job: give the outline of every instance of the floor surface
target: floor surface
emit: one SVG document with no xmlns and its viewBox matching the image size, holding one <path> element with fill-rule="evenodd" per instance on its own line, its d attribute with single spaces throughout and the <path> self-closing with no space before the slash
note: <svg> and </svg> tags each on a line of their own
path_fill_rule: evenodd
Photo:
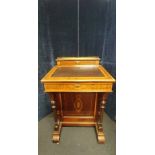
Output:
<svg viewBox="0 0 155 155">
<path fill-rule="evenodd" d="M 104 120 L 103 118 L 104 125 L 103 127 L 106 138 L 106 140 L 105 144 L 98 144 L 97 142 L 95 128 L 93 127 L 63 127 L 62 130 L 61 135 L 60 144 L 56 144 L 51 141 L 51 135 L 54 126 L 53 115 L 51 114 L 39 121 L 38 128 L 38 151 L 38 155 L 115 155 L 116 147 L 115 142 L 116 144 L 116 135 L 115 137 L 116 126 L 115 122 L 110 119 L 105 113 L 104 116 Z"/>
</svg>

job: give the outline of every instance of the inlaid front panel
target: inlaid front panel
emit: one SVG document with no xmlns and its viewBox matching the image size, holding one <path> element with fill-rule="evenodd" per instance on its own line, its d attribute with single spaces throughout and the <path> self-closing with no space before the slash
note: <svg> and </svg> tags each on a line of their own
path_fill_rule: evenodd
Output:
<svg viewBox="0 0 155 155">
<path fill-rule="evenodd" d="M 61 93 L 61 97 L 62 105 L 63 116 L 94 116 L 95 104 L 96 104 L 95 100 L 96 96 L 96 93 Z"/>
</svg>

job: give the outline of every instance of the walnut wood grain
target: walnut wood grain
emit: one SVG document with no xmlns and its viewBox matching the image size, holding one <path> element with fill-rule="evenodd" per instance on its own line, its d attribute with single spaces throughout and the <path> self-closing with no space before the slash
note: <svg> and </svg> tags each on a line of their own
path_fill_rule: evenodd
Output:
<svg viewBox="0 0 155 155">
<path fill-rule="evenodd" d="M 104 111 L 106 103 L 108 97 L 108 93 L 112 92 L 112 87 L 115 80 L 108 72 L 103 66 L 99 65 L 99 57 L 62 57 L 56 59 L 57 65 L 52 68 L 42 79 L 41 81 L 44 85 L 44 91 L 48 93 L 50 97 L 51 104 L 51 108 L 54 113 L 55 121 L 54 130 L 52 134 L 52 140 L 55 144 L 60 142 L 61 130 L 63 126 L 92 126 L 96 128 L 96 132 L 98 143 L 103 144 L 105 141 L 105 137 L 102 124 Z"/>
</svg>

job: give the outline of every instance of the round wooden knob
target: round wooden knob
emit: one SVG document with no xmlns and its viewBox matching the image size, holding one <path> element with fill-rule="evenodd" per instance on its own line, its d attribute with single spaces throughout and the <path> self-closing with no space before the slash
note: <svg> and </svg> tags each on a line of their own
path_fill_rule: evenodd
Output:
<svg viewBox="0 0 155 155">
<path fill-rule="evenodd" d="M 54 105 L 52 105 L 52 109 L 55 109 L 57 107 Z"/>
<path fill-rule="evenodd" d="M 53 100 L 52 99 L 51 104 L 55 104 L 55 101 Z"/>
<path fill-rule="evenodd" d="M 100 108 L 104 109 L 106 107 L 103 105 L 101 105 Z"/>
<path fill-rule="evenodd" d="M 57 123 L 55 126 L 56 130 L 58 127 Z"/>
<path fill-rule="evenodd" d="M 106 101 L 102 100 L 101 103 L 101 104 L 105 105 L 103 104 L 106 104 Z"/>
</svg>

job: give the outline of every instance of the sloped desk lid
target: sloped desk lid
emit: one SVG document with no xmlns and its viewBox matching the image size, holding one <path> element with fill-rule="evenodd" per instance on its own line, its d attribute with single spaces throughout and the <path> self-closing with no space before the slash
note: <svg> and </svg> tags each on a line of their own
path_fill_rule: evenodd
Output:
<svg viewBox="0 0 155 155">
<path fill-rule="evenodd" d="M 115 80 L 106 70 L 103 66 L 99 65 L 99 60 L 101 60 L 97 57 L 65 57 L 63 58 L 57 58 L 57 65 L 52 68 L 42 79 L 41 82 L 45 83 L 46 82 L 67 82 L 71 81 L 71 82 L 75 81 L 86 82 L 98 81 L 98 82 L 102 81 L 109 82 L 115 82 Z M 85 62 L 84 65 L 79 64 L 77 65 L 76 63 L 72 65 L 63 65 L 67 62 L 70 62 L 68 61 L 77 62 L 81 62 L 81 61 Z M 60 61 L 64 61 L 66 62 L 62 65 L 58 65 Z M 90 63 L 88 64 L 87 65 L 87 60 Z M 94 61 L 96 63 L 91 63 Z"/>
<path fill-rule="evenodd" d="M 60 67 L 50 76 L 55 77 L 102 77 L 104 76 L 98 68 L 99 67 L 93 66 L 78 66 L 76 67 Z"/>
</svg>

